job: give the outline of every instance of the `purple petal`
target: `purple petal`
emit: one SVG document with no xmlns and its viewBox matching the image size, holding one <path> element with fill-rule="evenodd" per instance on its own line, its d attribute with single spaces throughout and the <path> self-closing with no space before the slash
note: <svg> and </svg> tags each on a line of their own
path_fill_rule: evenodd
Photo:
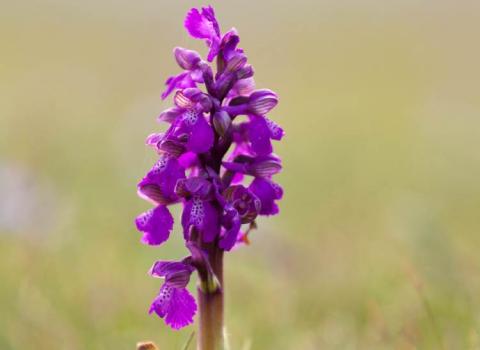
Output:
<svg viewBox="0 0 480 350">
<path fill-rule="evenodd" d="M 258 177 L 269 178 L 275 174 L 281 171 L 282 168 L 281 161 L 279 158 L 273 155 L 267 156 L 259 156 L 255 158 L 248 168 L 249 174 Z"/>
<path fill-rule="evenodd" d="M 220 48 L 220 31 L 218 23 L 215 17 L 213 8 L 210 5 L 209 7 L 203 8 L 201 14 L 196 8 L 192 8 L 188 13 L 185 20 L 185 27 L 192 37 L 202 39 L 206 39 L 206 42 L 210 49 L 207 60 L 211 62 L 218 53 Z"/>
<path fill-rule="evenodd" d="M 173 273 L 184 271 L 193 272 L 193 268 L 190 265 L 183 262 L 173 261 L 156 261 L 152 267 L 149 272 L 152 276 L 157 277 L 165 277 Z"/>
<path fill-rule="evenodd" d="M 263 90 L 258 90 L 252 93 L 249 98 L 249 109 L 253 114 L 262 116 L 266 114 L 278 104 L 278 98 L 276 94 L 272 91 L 267 89 L 261 89 Z"/>
<path fill-rule="evenodd" d="M 168 204 L 178 199 L 174 191 L 178 180 L 185 178 L 185 171 L 178 162 L 176 158 L 166 155 L 162 155 L 155 165 L 153 167 L 141 181 L 138 185 L 138 192 L 141 197 L 154 202 L 156 204 Z"/>
<path fill-rule="evenodd" d="M 188 237 L 190 227 L 193 226 L 199 230 L 205 242 L 210 242 L 214 240 L 219 233 L 219 214 L 215 207 L 210 202 L 201 200 L 200 198 L 194 198 L 186 202 L 182 215 L 182 224 L 185 236 Z"/>
<path fill-rule="evenodd" d="M 236 243 L 238 234 L 240 230 L 241 225 L 241 221 L 240 217 L 236 211 L 237 210 L 232 210 L 235 211 L 234 215 L 230 219 L 229 226 L 226 230 L 222 238 L 219 243 L 220 248 L 228 251 L 232 249 L 232 248 L 235 244 Z"/>
<path fill-rule="evenodd" d="M 248 96 L 254 91 L 255 87 L 255 83 L 254 78 L 250 77 L 252 78 L 242 79 L 237 81 L 234 85 L 230 91 L 228 95 L 229 98 L 233 98 L 239 96 Z"/>
<path fill-rule="evenodd" d="M 282 128 L 277 124 L 271 120 L 267 118 L 265 118 L 266 122 L 271 134 L 271 138 L 275 140 L 281 140 L 284 135 L 284 132 Z"/>
<path fill-rule="evenodd" d="M 255 178 L 249 187 L 249 190 L 255 194 L 259 199 L 261 203 L 260 215 L 276 215 L 279 211 L 277 204 L 273 201 L 280 199 L 283 195 L 283 191 L 279 185 L 269 180 L 259 178 Z"/>
<path fill-rule="evenodd" d="M 225 34 L 222 39 L 221 45 L 223 52 L 223 57 L 226 61 L 230 60 L 235 53 L 239 52 L 243 52 L 243 50 L 239 49 L 237 49 L 237 46 L 240 40 L 237 32 L 236 29 L 232 29 L 226 33 Z"/>
<path fill-rule="evenodd" d="M 173 123 L 181 113 L 182 111 L 180 108 L 176 107 L 172 107 L 168 109 L 163 111 L 157 118 L 158 121 L 161 122 Z"/>
<path fill-rule="evenodd" d="M 164 318 L 165 322 L 174 329 L 180 329 L 192 323 L 197 310 L 197 306 L 194 297 L 184 288 L 176 288 L 165 284 L 161 287 L 160 292 L 153 302 L 150 308 L 149 313 L 155 312 L 159 317 Z"/>
<path fill-rule="evenodd" d="M 216 18 L 214 10 L 212 6 L 207 6 L 209 7 L 202 7 L 202 14 L 207 20 L 211 22 L 213 27 L 215 31 L 216 36 L 220 37 L 220 30 L 218 22 Z"/>
<path fill-rule="evenodd" d="M 141 214 L 136 218 L 135 222 L 138 230 L 143 232 L 142 243 L 150 245 L 159 245 L 168 239 L 170 232 L 173 227 L 173 218 L 168 209 L 164 206 L 158 206 L 155 208 L 151 209 L 146 212 Z"/>
<path fill-rule="evenodd" d="M 178 195 L 184 197 L 190 197 L 192 196 L 203 199 L 207 198 L 211 191 L 212 187 L 211 182 L 200 176 L 193 176 L 186 179 L 183 179 L 177 182 L 177 185 L 175 190 Z"/>
<path fill-rule="evenodd" d="M 273 151 L 270 139 L 271 135 L 270 129 L 269 129 L 265 118 L 257 116 L 251 116 L 251 119 L 248 125 L 248 135 L 254 152 L 259 155 L 268 155 Z"/>
<path fill-rule="evenodd" d="M 203 153 L 208 151 L 212 147 L 214 140 L 214 135 L 213 131 L 211 127 L 202 115 L 198 115 L 196 122 L 190 127 L 190 136 L 186 146 L 188 150 L 197 153 Z"/>
<path fill-rule="evenodd" d="M 164 99 L 168 97 L 171 93 L 172 91 L 176 89 L 191 88 L 196 87 L 196 83 L 193 80 L 190 75 L 190 72 L 184 72 L 182 73 L 181 73 L 176 76 L 172 76 L 167 79 L 165 83 L 166 87 L 165 91 L 162 93 L 161 98 Z"/>
<path fill-rule="evenodd" d="M 154 264 L 150 270 L 150 274 L 154 277 L 164 277 L 166 283 L 170 286 L 177 288 L 185 288 L 190 280 L 190 277 L 194 269 L 192 265 L 185 262 L 189 259 L 185 259 L 181 262 L 173 261 L 158 261 Z"/>
<path fill-rule="evenodd" d="M 197 155 L 193 152 L 186 152 L 180 156 L 178 160 L 180 165 L 184 168 L 187 169 L 196 166 L 198 163 L 198 159 Z"/>
<path fill-rule="evenodd" d="M 218 40 L 215 40 L 214 38 L 210 44 L 210 48 L 209 52 L 207 56 L 207 60 L 210 62 L 212 62 L 214 58 L 218 55 L 220 49 L 219 46 Z"/>
<path fill-rule="evenodd" d="M 185 21 L 185 26 L 190 35 L 196 38 L 203 39 L 210 39 L 213 37 L 218 37 L 220 36 L 218 23 L 215 18 L 213 8 L 209 7 L 207 8 L 203 8 L 201 14 L 196 8 L 192 8 L 187 14 Z"/>
</svg>

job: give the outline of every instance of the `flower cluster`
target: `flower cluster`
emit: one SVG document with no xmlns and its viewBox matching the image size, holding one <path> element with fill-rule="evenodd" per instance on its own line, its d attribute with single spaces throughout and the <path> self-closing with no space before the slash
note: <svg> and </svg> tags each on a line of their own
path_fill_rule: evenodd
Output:
<svg viewBox="0 0 480 350">
<path fill-rule="evenodd" d="M 201 248 L 206 243 L 224 251 L 229 251 L 236 245 L 248 242 L 248 232 L 256 227 L 255 220 L 258 215 L 275 215 L 279 210 L 276 201 L 282 198 L 282 188 L 272 180 L 272 176 L 281 170 L 281 161 L 272 151 L 272 140 L 280 140 L 284 134 L 282 128 L 265 116 L 278 102 L 277 95 L 269 90 L 255 90 L 252 66 L 248 64 L 243 50 L 238 47 L 239 37 L 235 28 L 222 35 L 212 7 L 190 9 L 185 20 L 185 27 L 193 38 L 203 39 L 209 48 L 207 60 L 203 60 L 197 52 L 178 47 L 174 49 L 175 59 L 183 71 L 179 74 L 168 78 L 162 98 L 173 95 L 174 106 L 161 113 L 158 120 L 169 124 L 167 132 L 151 134 L 145 142 L 159 154 L 159 159 L 138 185 L 138 192 L 141 197 L 153 203 L 154 207 L 136 218 L 136 227 L 143 233 L 142 242 L 149 245 L 159 245 L 168 239 L 174 222 L 168 206 L 178 203 L 183 203 L 182 225 L 184 238 L 191 255 L 178 262 L 156 261 L 150 272 L 152 276 L 163 278 L 164 282 L 150 309 L 176 330 L 191 323 L 197 309 L 195 300 L 186 287 L 194 270 L 215 280 L 208 262 L 208 252 Z M 215 73 L 210 64 L 215 58 L 216 62 Z"/>
</svg>

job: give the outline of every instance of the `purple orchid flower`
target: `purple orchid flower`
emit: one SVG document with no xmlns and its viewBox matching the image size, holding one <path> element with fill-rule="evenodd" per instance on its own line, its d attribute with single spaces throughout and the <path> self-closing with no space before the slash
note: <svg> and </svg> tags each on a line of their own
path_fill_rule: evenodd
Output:
<svg viewBox="0 0 480 350">
<path fill-rule="evenodd" d="M 243 50 L 238 47 L 240 39 L 236 30 L 232 29 L 222 35 L 212 7 L 199 9 L 190 9 L 185 20 L 185 27 L 192 37 L 204 40 L 209 50 L 205 61 L 198 52 L 178 47 L 174 48 L 174 57 L 182 71 L 167 79 L 162 99 L 172 95 L 174 106 L 160 113 L 158 121 L 170 125 L 164 133 L 152 133 L 145 142 L 159 154 L 159 160 L 138 184 L 138 195 L 156 206 L 137 217 L 135 221 L 138 230 L 143 233 L 141 242 L 153 246 L 162 244 L 170 237 L 174 220 L 168 207 L 180 203 L 184 206 L 181 221 L 185 244 L 191 254 L 180 261 L 157 261 L 150 271 L 151 276 L 165 279 L 150 308 L 150 313 L 155 313 L 175 330 L 192 323 L 197 310 L 196 300 L 186 288 L 195 270 L 200 278 L 199 297 L 211 296 L 200 303 L 200 312 L 214 299 L 223 295 L 222 257 L 224 252 L 249 241 L 247 236 L 256 226 L 256 217 L 274 215 L 279 212 L 278 201 L 283 197 L 283 190 L 272 178 L 282 170 L 281 159 L 273 153 L 273 141 L 282 140 L 284 130 L 266 116 L 278 103 L 278 97 L 273 91 L 265 89 L 255 90 L 254 73 Z M 214 70 L 210 64 L 215 58 L 217 63 Z M 247 117 L 240 122 L 239 114 Z"/>
<path fill-rule="evenodd" d="M 189 292 L 186 287 L 190 279 L 190 276 L 194 270 L 194 267 L 186 261 L 179 262 L 157 261 L 150 270 L 150 274 L 154 277 L 163 277 L 165 281 L 156 297 L 150 307 L 149 313 L 155 312 L 159 317 L 164 318 L 166 323 L 175 329 L 179 329 L 193 322 L 193 318 L 197 309 L 194 297 Z"/>
</svg>

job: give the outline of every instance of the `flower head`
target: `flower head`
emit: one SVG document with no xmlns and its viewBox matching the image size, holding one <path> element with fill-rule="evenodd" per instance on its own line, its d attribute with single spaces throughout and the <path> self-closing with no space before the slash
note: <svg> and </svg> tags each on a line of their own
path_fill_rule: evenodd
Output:
<svg viewBox="0 0 480 350">
<path fill-rule="evenodd" d="M 243 49 L 239 48 L 240 39 L 237 31 L 233 28 L 222 35 L 213 8 L 209 6 L 199 9 L 191 8 L 185 19 L 185 28 L 192 37 L 203 40 L 209 49 L 205 60 L 198 52 L 177 46 L 172 53 L 182 72 L 168 78 L 162 99 L 173 96 L 173 106 L 159 114 L 158 122 L 169 124 L 164 133 L 152 133 L 145 142 L 159 154 L 159 160 L 138 184 L 138 194 L 156 206 L 136 218 L 136 226 L 143 234 L 141 242 L 151 245 L 159 245 L 168 239 L 173 226 L 173 219 L 168 207 L 179 203 L 183 205 L 181 223 L 186 246 L 190 252 L 189 256 L 180 261 L 157 261 L 149 272 L 154 277 L 163 278 L 164 282 L 150 309 L 150 313 L 155 313 L 173 328 L 177 329 L 192 323 L 197 309 L 195 300 L 186 288 L 192 274 L 195 270 L 204 284 L 203 288 L 214 291 L 221 287 L 210 263 L 211 250 L 228 251 L 237 245 L 249 242 L 248 236 L 251 230 L 257 227 L 256 220 L 258 216 L 278 214 L 278 202 L 282 197 L 284 190 L 271 178 L 282 170 L 281 159 L 273 153 L 273 141 L 280 141 L 284 134 L 283 129 L 266 115 L 278 104 L 278 97 L 273 91 L 266 89 L 255 90 L 254 72 Z M 216 58 L 215 68 L 210 64 Z"/>
</svg>

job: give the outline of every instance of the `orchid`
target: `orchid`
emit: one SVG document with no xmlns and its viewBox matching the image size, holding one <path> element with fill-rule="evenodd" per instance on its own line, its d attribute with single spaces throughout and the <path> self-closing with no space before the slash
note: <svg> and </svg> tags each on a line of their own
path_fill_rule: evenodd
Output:
<svg viewBox="0 0 480 350">
<path fill-rule="evenodd" d="M 175 330 L 191 324 L 198 309 L 200 313 L 200 349 L 216 349 L 215 344 L 220 341 L 223 321 L 223 253 L 248 241 L 247 235 L 256 227 L 256 217 L 279 214 L 278 201 L 282 198 L 283 190 L 272 178 L 282 170 L 281 159 L 273 153 L 272 141 L 281 140 L 284 134 L 283 129 L 265 116 L 278 104 L 278 97 L 273 91 L 265 89 L 255 90 L 252 66 L 248 64 L 246 54 L 238 46 L 240 39 L 235 28 L 222 35 L 213 8 L 209 6 L 201 9 L 190 9 L 185 20 L 185 27 L 192 37 L 204 40 L 209 50 L 206 61 L 197 52 L 179 47 L 174 49 L 174 57 L 182 71 L 167 79 L 162 99 L 173 96 L 174 106 L 161 113 L 157 120 L 168 125 L 166 132 L 150 134 L 145 142 L 159 154 L 159 159 L 138 185 L 138 194 L 156 206 L 136 217 L 136 226 L 142 233 L 142 243 L 154 246 L 162 244 L 170 237 L 174 220 L 168 207 L 178 204 L 184 205 L 181 221 L 185 243 L 190 254 L 179 261 L 157 261 L 149 272 L 154 277 L 163 278 L 164 282 L 150 309 Z M 198 300 L 199 306 L 186 287 L 194 271 L 199 274 Z M 215 68 L 210 64 L 216 60 Z"/>
</svg>

